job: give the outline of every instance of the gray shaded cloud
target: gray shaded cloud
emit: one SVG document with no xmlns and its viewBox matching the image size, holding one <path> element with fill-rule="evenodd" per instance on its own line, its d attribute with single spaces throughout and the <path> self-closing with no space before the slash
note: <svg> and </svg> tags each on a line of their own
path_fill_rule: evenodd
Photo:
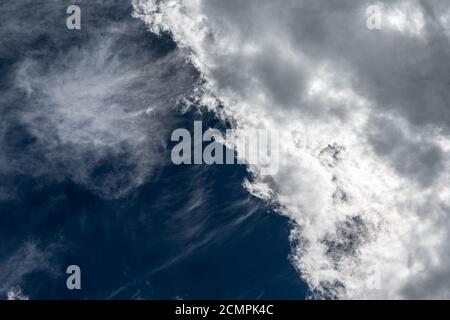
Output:
<svg viewBox="0 0 450 320">
<path fill-rule="evenodd" d="M 440 147 L 431 139 L 424 138 L 415 140 L 411 139 L 407 133 L 403 132 L 399 124 L 392 120 L 380 117 L 370 120 L 369 137 L 369 141 L 377 153 L 382 157 L 387 159 L 400 175 L 413 177 L 424 187 L 430 186 L 440 175 L 445 169 L 445 160 L 448 155 L 444 153 Z"/>
<path fill-rule="evenodd" d="M 360 298 L 449 297 L 445 287 L 432 287 L 449 267 L 446 258 L 449 229 L 446 223 L 450 193 L 448 181 L 450 138 L 449 53 L 450 7 L 447 1 L 385 0 L 381 30 L 369 30 L 366 26 L 366 9 L 375 2 L 350 0 L 337 1 L 319 0 L 250 1 L 188 0 L 170 1 L 134 0 L 135 15 L 147 23 L 152 32 L 169 31 L 181 47 L 189 47 L 192 63 L 202 72 L 206 80 L 205 87 L 221 100 L 226 108 L 218 111 L 235 120 L 239 135 L 253 128 L 280 128 L 282 145 L 280 171 L 273 179 L 274 188 L 258 178 L 250 189 L 279 203 L 283 212 L 300 226 L 293 231 L 292 239 L 295 243 L 302 242 L 293 252 L 293 261 L 314 291 L 335 297 Z M 333 243 L 349 245 L 348 238 L 365 240 L 352 243 L 350 254 L 340 254 L 338 267 L 323 240 L 355 216 L 364 227 L 336 233 Z M 333 145 L 343 146 L 339 160 L 331 166 L 319 156 L 322 150 Z M 381 287 L 376 290 L 367 286 L 368 270 L 374 266 L 381 279 Z M 335 201 L 338 190 L 345 200 Z"/>
<path fill-rule="evenodd" d="M 304 76 L 312 72 L 323 63 L 330 61 L 337 67 L 351 72 L 355 91 L 376 100 L 375 106 L 380 111 L 399 112 L 415 125 L 422 126 L 433 124 L 441 126 L 447 130 L 450 123 L 447 92 L 449 51 L 448 40 L 444 33 L 444 29 L 435 12 L 441 12 L 446 3 L 439 1 L 424 2 L 410 1 L 406 2 L 424 13 L 424 26 L 421 36 L 406 36 L 401 32 L 380 31 L 374 32 L 366 28 L 365 9 L 373 2 L 348 0 L 336 2 L 322 0 L 312 3 L 304 1 L 285 1 L 274 3 L 267 1 L 249 1 L 244 5 L 239 1 L 210 1 L 202 3 L 202 10 L 209 16 L 214 16 L 217 29 L 230 32 L 244 43 L 257 40 L 261 50 L 256 56 L 233 55 L 233 63 L 226 65 L 237 72 L 228 72 L 239 76 L 251 69 L 251 81 L 255 81 L 255 75 L 267 92 L 273 92 L 277 105 L 281 107 L 292 105 L 284 100 L 298 100 L 301 90 Z M 301 59 L 305 59 L 305 66 L 297 65 L 292 69 L 292 61 L 283 61 L 283 55 L 276 56 L 277 51 L 294 50 Z M 290 48 L 272 45 L 271 38 L 277 36 L 281 38 L 288 37 Z M 385 1 L 386 8 L 400 6 L 404 1 Z M 240 87 L 240 81 L 229 81 L 235 84 L 234 89 L 239 92 L 249 87 Z M 276 71 L 266 72 L 273 67 Z M 276 94 L 282 94 L 282 100 Z M 302 108 L 301 104 L 297 104 L 297 108 Z M 240 67 L 245 68 L 237 73 Z"/>
</svg>

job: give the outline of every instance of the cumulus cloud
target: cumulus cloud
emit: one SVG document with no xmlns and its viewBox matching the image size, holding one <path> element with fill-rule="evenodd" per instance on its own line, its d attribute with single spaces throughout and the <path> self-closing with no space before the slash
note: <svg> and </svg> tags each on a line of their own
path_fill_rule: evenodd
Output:
<svg viewBox="0 0 450 320">
<path fill-rule="evenodd" d="M 374 2 L 349 0 L 339 1 L 258 1 L 180 0 L 174 1 L 134 0 L 134 16 L 143 19 L 154 33 L 170 32 L 180 47 L 188 48 L 191 60 L 206 80 L 203 89 L 221 100 L 225 108 L 215 110 L 234 122 L 238 136 L 256 128 L 281 129 L 281 170 L 269 179 L 258 176 L 258 166 L 248 167 L 255 175 L 254 181 L 245 183 L 251 192 L 278 203 L 282 211 L 298 225 L 291 237 L 294 244 L 292 260 L 317 297 L 358 298 L 449 298 L 448 286 L 441 282 L 450 266 L 446 257 L 448 250 L 450 191 L 449 179 L 450 119 L 448 84 L 449 54 L 448 1 L 393 0 L 383 2 L 382 30 L 369 30 L 366 26 L 366 8 Z"/>
</svg>

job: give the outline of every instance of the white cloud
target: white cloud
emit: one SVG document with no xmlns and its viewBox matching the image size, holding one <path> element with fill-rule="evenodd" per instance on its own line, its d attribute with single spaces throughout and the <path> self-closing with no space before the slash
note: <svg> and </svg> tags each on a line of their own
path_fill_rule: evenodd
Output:
<svg viewBox="0 0 450 320">
<path fill-rule="evenodd" d="M 182 57 L 175 51 L 163 57 L 153 57 L 150 51 L 143 56 L 133 48 L 120 47 L 118 39 L 109 35 L 103 37 L 102 42 L 95 38 L 95 43 L 89 43 L 78 49 L 73 49 L 56 57 L 49 67 L 46 62 L 34 59 L 27 59 L 20 63 L 17 71 L 16 85 L 22 92 L 26 93 L 27 103 L 16 112 L 21 122 L 37 141 L 36 146 L 53 166 L 38 166 L 30 172 L 35 175 L 44 174 L 52 175 L 58 178 L 65 176 L 106 198 L 120 198 L 148 180 L 163 161 L 162 154 L 171 121 L 168 116 L 178 97 L 184 89 L 188 90 L 192 82 L 190 70 L 182 68 L 185 64 Z"/>
<path fill-rule="evenodd" d="M 180 0 L 168 1 L 134 0 L 135 16 L 145 21 L 153 32 L 170 31 L 180 46 L 189 48 L 192 62 L 202 73 L 207 81 L 204 89 L 216 95 L 225 105 L 224 115 L 236 121 L 237 135 L 255 128 L 280 128 L 282 147 L 280 171 L 270 179 L 257 177 L 252 186 L 246 183 L 250 192 L 278 202 L 283 212 L 298 224 L 291 237 L 298 244 L 293 253 L 293 261 L 316 294 L 344 298 L 450 298 L 450 282 L 445 278 L 450 265 L 447 258 L 449 226 L 446 217 L 450 211 L 449 182 L 450 167 L 448 149 L 450 126 L 449 96 L 443 84 L 448 82 L 448 74 L 442 71 L 449 61 L 448 44 L 442 40 L 435 26 L 434 5 L 446 3 L 437 1 L 429 5 L 413 1 L 389 1 L 398 17 L 397 31 L 372 32 L 366 28 L 365 9 L 371 3 L 356 1 L 258 1 Z M 375 268 L 380 280 L 380 286 L 368 285 L 371 280 L 368 271 Z M 404 12 L 405 5 L 413 9 Z"/>
<path fill-rule="evenodd" d="M 164 161 L 165 146 L 171 125 L 176 121 L 173 112 L 179 97 L 191 91 L 198 78 L 191 65 L 185 63 L 185 58 L 178 50 L 163 46 L 156 46 L 148 39 L 140 21 L 116 18 L 128 16 L 130 4 L 120 4 L 116 1 L 88 2 L 82 5 L 82 24 L 88 27 L 75 32 L 65 29 L 64 15 L 69 2 L 52 0 L 37 4 L 17 2 L 1 3 L 0 17 L 4 25 L 0 31 L 3 41 L 0 47 L 0 54 L 4 60 L 1 77 L 2 87 L 0 118 L 0 177 L 4 183 L 0 187 L 0 200 L 7 200 L 21 195 L 14 177 L 18 175 L 40 177 L 36 180 L 39 185 L 69 179 L 104 198 L 113 199 L 125 196 L 153 177 Z"/>
<path fill-rule="evenodd" d="M 405 1 L 398 3 L 396 3 L 392 6 L 388 6 L 384 14 L 384 17 L 388 27 L 394 30 L 411 35 L 421 37 L 419 36 L 423 36 L 423 30 L 425 26 L 424 15 L 421 9 L 419 4 L 415 1 Z"/>
<path fill-rule="evenodd" d="M 0 260 L 0 293 L 5 294 L 10 299 L 27 299 L 20 288 L 24 277 L 33 272 L 40 271 L 44 271 L 48 273 L 53 277 L 59 274 L 58 267 L 51 262 L 52 256 L 60 248 L 57 244 L 52 244 L 42 249 L 37 242 L 32 241 L 28 241 L 23 244 L 4 260 Z"/>
<path fill-rule="evenodd" d="M 29 300 L 29 298 L 23 294 L 21 288 L 19 287 L 11 287 L 7 294 L 7 300 Z"/>
</svg>

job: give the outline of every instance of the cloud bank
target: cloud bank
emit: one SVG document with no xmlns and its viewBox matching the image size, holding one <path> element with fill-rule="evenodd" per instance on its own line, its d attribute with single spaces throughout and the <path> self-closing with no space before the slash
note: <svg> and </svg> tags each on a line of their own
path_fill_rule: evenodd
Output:
<svg viewBox="0 0 450 320">
<path fill-rule="evenodd" d="M 291 238 L 293 245 L 292 260 L 316 297 L 347 298 L 450 298 L 449 223 L 450 204 L 449 155 L 450 147 L 449 68 L 450 7 L 446 1 L 384 1 L 382 30 L 369 30 L 366 26 L 366 8 L 375 3 L 364 1 L 240 0 L 225 1 L 213 0 L 133 0 L 134 15 L 147 23 L 151 31 L 157 34 L 169 31 L 180 47 L 187 48 L 193 65 L 201 72 L 205 80 L 202 90 L 218 98 L 226 108 L 217 110 L 215 104 L 208 105 L 234 123 L 238 136 L 256 128 L 281 129 L 280 171 L 272 177 L 261 177 L 257 166 L 249 166 L 255 178 L 245 183 L 249 191 L 278 204 L 282 213 L 290 217 L 295 225 Z"/>
</svg>

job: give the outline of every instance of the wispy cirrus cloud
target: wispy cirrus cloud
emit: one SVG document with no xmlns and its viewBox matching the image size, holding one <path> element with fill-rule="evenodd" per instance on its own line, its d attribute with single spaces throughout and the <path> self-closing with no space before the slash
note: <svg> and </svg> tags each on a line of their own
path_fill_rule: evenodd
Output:
<svg viewBox="0 0 450 320">
<path fill-rule="evenodd" d="M 5 41 L 0 50 L 3 59 L 10 61 L 10 65 L 4 65 L 5 71 L 1 83 L 5 89 L 2 96 L 0 139 L 2 143 L 0 175 L 21 174 L 45 177 L 59 181 L 68 178 L 105 198 L 120 198 L 147 181 L 165 161 L 164 154 L 169 128 L 174 123 L 171 114 L 180 97 L 190 92 L 197 79 L 193 68 L 187 64 L 178 50 L 159 51 L 138 38 L 143 31 L 137 21 L 110 19 L 108 15 L 129 15 L 126 5 L 116 8 L 113 1 L 106 3 L 80 3 L 85 14 L 81 31 L 70 31 L 66 29 L 64 3 L 50 1 L 38 5 L 25 20 L 7 13 L 24 11 L 20 4 L 2 4 L 2 14 L 5 27 L 2 31 Z M 3 198 L 14 197 L 14 185 L 0 189 Z M 110 9 L 102 15 L 91 15 L 106 6 Z M 131 37 L 137 41 L 125 41 Z"/>
</svg>

